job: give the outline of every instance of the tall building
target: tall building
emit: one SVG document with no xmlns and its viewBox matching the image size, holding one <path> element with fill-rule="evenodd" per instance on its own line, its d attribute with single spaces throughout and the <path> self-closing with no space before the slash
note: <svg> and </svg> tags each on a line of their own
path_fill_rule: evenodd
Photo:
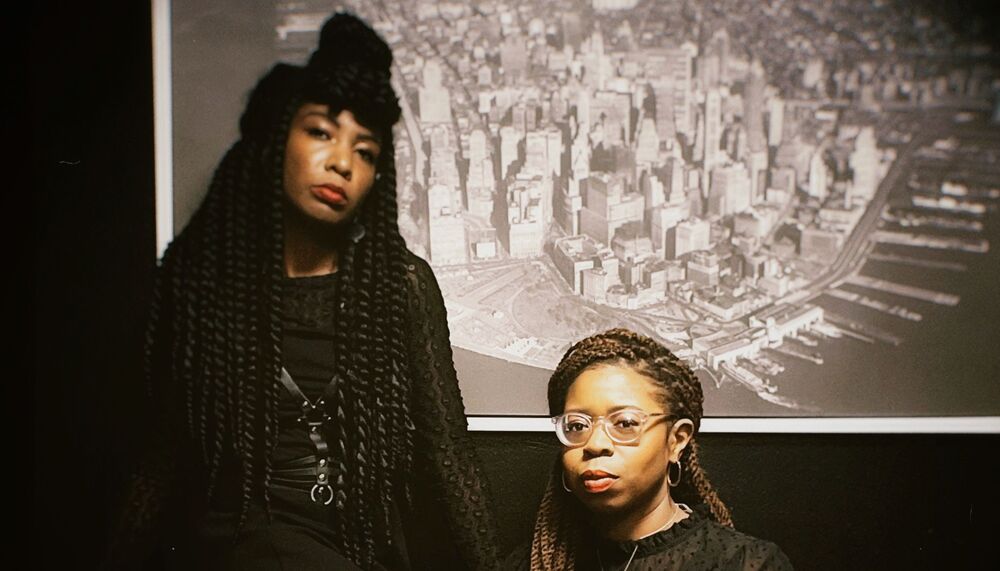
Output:
<svg viewBox="0 0 1000 571">
<path fill-rule="evenodd" d="M 720 154 L 720 144 L 722 127 L 721 112 L 721 95 L 717 89 L 712 89 L 706 95 L 705 102 L 703 150 L 703 168 L 706 178 L 716 166 L 722 162 Z"/>
<path fill-rule="evenodd" d="M 779 167 L 790 167 L 795 172 L 795 181 L 797 186 L 803 186 L 807 183 L 811 160 L 814 154 L 815 147 L 797 138 L 790 140 L 784 140 L 779 147 L 775 155 L 774 166 Z"/>
<path fill-rule="evenodd" d="M 636 142 L 635 159 L 638 164 L 645 164 L 650 167 L 654 165 L 658 162 L 659 155 L 660 139 L 656 127 L 655 121 L 650 117 L 645 117 L 640 125 Z"/>
<path fill-rule="evenodd" d="M 545 179 L 538 177 L 531 179 L 515 179 L 507 189 L 506 246 L 511 257 L 534 257 L 543 254 L 546 223 L 545 201 L 551 202 L 551 184 L 546 188 Z"/>
<path fill-rule="evenodd" d="M 626 193 L 626 183 L 623 176 L 603 173 L 593 173 L 582 186 L 585 187 L 586 204 L 580 211 L 580 231 L 603 244 L 610 244 L 616 230 L 628 222 L 642 223 L 644 212 L 644 197 L 638 193 Z"/>
<path fill-rule="evenodd" d="M 768 154 L 766 147 L 758 151 L 752 151 L 748 156 L 751 203 L 756 204 L 765 200 L 765 195 L 768 164 Z"/>
<path fill-rule="evenodd" d="M 689 208 L 686 202 L 674 204 L 662 204 L 651 211 L 650 236 L 654 249 L 661 253 L 666 254 L 670 247 L 670 238 L 676 231 L 676 226 L 682 221 L 690 217 Z"/>
<path fill-rule="evenodd" d="M 510 174 L 508 171 L 509 167 L 520 159 L 520 153 L 519 149 L 522 138 L 522 132 L 511 126 L 504 126 L 500 128 L 500 164 L 501 168 L 500 173 L 500 177 L 506 177 Z"/>
<path fill-rule="evenodd" d="M 766 151 L 767 147 L 764 130 L 763 119 L 764 92 L 766 85 L 765 74 L 763 66 L 759 59 L 754 58 L 751 64 L 747 86 L 747 91 L 744 98 L 744 118 L 747 130 L 748 140 L 748 147 L 751 154 L 757 152 Z"/>
<path fill-rule="evenodd" d="M 822 201 L 826 198 L 829 185 L 827 167 L 823 158 L 823 150 L 821 146 L 812 156 L 809 167 L 808 194 Z"/>
<path fill-rule="evenodd" d="M 747 210 L 751 204 L 750 182 L 749 173 L 743 165 L 733 165 L 726 167 L 716 167 L 711 174 L 711 182 L 708 200 L 708 210 L 710 214 L 721 216 L 733 214 Z"/>
<path fill-rule="evenodd" d="M 554 128 L 546 128 L 548 129 L 528 131 L 525 142 L 525 160 L 523 171 L 530 174 L 536 174 L 546 176 L 559 175 L 561 171 L 561 161 L 562 147 L 561 132 Z"/>
<path fill-rule="evenodd" d="M 672 115 L 674 129 L 692 141 L 694 134 L 694 124 L 691 106 L 693 56 L 690 50 L 681 47 L 657 48 L 646 50 L 646 76 L 652 79 L 657 108 L 657 123 L 661 139 L 673 138 L 665 125 L 660 125 L 661 120 Z"/>
<path fill-rule="evenodd" d="M 544 130 L 547 144 L 547 154 L 549 163 L 548 167 L 550 173 L 558 177 L 562 176 L 563 154 L 563 132 L 557 128 L 551 127 Z"/>
<path fill-rule="evenodd" d="M 784 101 L 780 98 L 775 96 L 771 98 L 768 105 L 769 111 L 768 134 L 768 146 L 775 147 L 781 145 L 784 125 Z"/>
<path fill-rule="evenodd" d="M 418 95 L 421 122 L 426 124 L 431 123 L 451 123 L 450 93 L 442 84 L 443 73 L 440 64 L 435 60 L 426 60 L 423 71 L 423 84 L 419 90 Z"/>
<path fill-rule="evenodd" d="M 429 161 L 430 171 L 428 181 L 429 185 L 440 183 L 454 189 L 460 189 L 461 181 L 457 163 L 458 149 L 452 129 L 450 124 L 433 124 L 428 127 L 431 154 Z"/>
<path fill-rule="evenodd" d="M 692 253 L 687 263 L 687 279 L 699 286 L 706 287 L 713 287 L 718 285 L 720 269 L 718 256 L 713 252 L 706 250 L 699 250 Z"/>
<path fill-rule="evenodd" d="M 631 140 L 631 99 L 630 94 L 604 90 L 596 92 L 591 100 L 590 112 L 591 126 L 600 125 L 603 132 L 605 146 L 622 145 Z"/>
<path fill-rule="evenodd" d="M 671 140 L 675 138 L 677 130 L 674 112 L 674 92 L 673 81 L 669 78 L 665 79 L 655 79 L 651 81 L 655 105 L 655 123 L 660 140 Z"/>
<path fill-rule="evenodd" d="M 443 265 L 463 263 L 468 262 L 468 248 L 464 222 L 460 213 L 460 198 L 457 205 L 454 189 L 442 184 L 434 184 L 428 190 L 427 202 L 428 206 L 428 221 L 429 241 L 428 250 L 431 262 L 437 265 Z"/>
<path fill-rule="evenodd" d="M 661 179 L 664 183 L 664 190 L 666 194 L 666 202 L 673 204 L 677 204 L 686 201 L 686 194 L 687 188 L 685 180 L 685 165 L 683 159 L 676 157 L 669 158 L 661 172 Z"/>
<path fill-rule="evenodd" d="M 849 165 L 853 173 L 850 193 L 855 197 L 869 200 L 874 196 L 878 183 L 878 158 L 874 132 L 872 126 L 867 126 L 861 129 L 855 140 L 854 149 L 849 158 Z"/>
<path fill-rule="evenodd" d="M 551 256 L 553 263 L 566 282 L 575 293 L 581 294 L 583 290 L 582 272 L 594 267 L 594 254 L 601 246 L 588 237 L 579 235 L 558 238 L 554 243 Z"/>
<path fill-rule="evenodd" d="M 689 219 L 678 223 L 671 234 L 672 240 L 668 241 L 667 255 L 668 259 L 675 259 L 689 252 L 708 249 L 710 245 L 710 224 L 707 220 L 699 219 Z"/>
</svg>

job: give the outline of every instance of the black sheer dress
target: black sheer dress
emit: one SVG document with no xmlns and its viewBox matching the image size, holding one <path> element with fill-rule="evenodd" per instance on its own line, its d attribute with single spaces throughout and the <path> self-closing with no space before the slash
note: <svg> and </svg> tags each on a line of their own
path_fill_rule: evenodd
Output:
<svg viewBox="0 0 1000 571">
<path fill-rule="evenodd" d="M 399 496 L 392 510 L 390 530 L 394 539 L 391 550 L 377 554 L 378 569 L 497 569 L 496 527 L 478 457 L 468 438 L 463 403 L 455 375 L 443 299 L 431 269 L 425 261 L 411 254 L 408 261 L 411 395 L 411 415 L 415 428 L 409 502 Z M 315 482 L 316 449 L 309 437 L 309 427 L 300 421 L 303 403 L 289 391 L 282 390 L 278 406 L 279 424 L 278 444 L 272 456 L 273 476 L 270 488 L 270 522 L 261 501 L 253 504 L 236 543 L 233 535 L 239 518 L 241 491 L 234 461 L 223 466 L 211 505 L 176 519 L 171 539 L 160 547 L 156 557 L 168 562 L 166 568 L 200 569 L 281 570 L 357 569 L 337 551 L 333 529 L 334 507 L 313 501 L 309 495 Z M 337 310 L 336 274 L 284 280 L 282 364 L 304 395 L 313 403 L 325 391 L 334 371 L 334 339 Z"/>
<path fill-rule="evenodd" d="M 598 537 L 591 529 L 576 563 L 577 571 L 710 571 L 792 571 L 792 566 L 787 557 L 775 543 L 750 536 L 720 525 L 710 518 L 706 506 L 698 505 L 690 514 L 667 529 L 636 541 L 617 542 Z M 530 542 L 526 542 L 509 555 L 503 568 L 515 571 L 530 570 Z"/>
</svg>

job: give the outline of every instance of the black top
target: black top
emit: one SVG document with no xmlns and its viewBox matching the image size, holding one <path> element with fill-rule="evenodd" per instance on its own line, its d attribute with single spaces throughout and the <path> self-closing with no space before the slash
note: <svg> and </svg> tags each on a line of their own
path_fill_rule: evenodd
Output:
<svg viewBox="0 0 1000 571">
<path fill-rule="evenodd" d="M 576 563 L 576 571 L 600 571 L 622 571 L 628 565 L 628 571 L 718 571 L 784 571 L 792 569 L 791 563 L 778 546 L 771 542 L 759 539 L 720 525 L 708 516 L 707 507 L 702 505 L 695 508 L 689 516 L 663 531 L 637 541 L 617 542 L 598 537 L 592 530 L 588 530 L 589 537 L 583 543 L 584 547 Z M 510 554 L 503 568 L 514 571 L 530 569 L 531 544 L 527 542 Z"/>
<path fill-rule="evenodd" d="M 412 380 L 410 411 L 415 428 L 412 472 L 408 482 L 411 504 L 398 498 L 392 510 L 391 530 L 396 541 L 391 552 L 377 554 L 378 563 L 388 569 L 492 569 L 497 565 L 496 530 L 478 457 L 469 439 L 463 402 L 455 374 L 443 299 L 430 266 L 411 253 L 407 260 L 410 376 Z M 315 448 L 301 422 L 301 400 L 282 387 L 278 402 L 279 441 L 272 457 L 274 477 L 269 488 L 272 520 L 268 520 L 261 500 L 251 506 L 237 543 L 232 543 L 242 495 L 234 462 L 224 464 L 211 504 L 193 519 L 181 517 L 180 531 L 156 556 L 172 560 L 174 568 L 197 569 L 296 570 L 356 568 L 337 552 L 329 514 L 335 508 L 311 501 L 309 493 L 315 478 L 281 478 L 282 469 L 316 465 Z M 302 391 L 312 402 L 324 392 L 335 366 L 336 274 L 283 280 L 283 317 L 282 364 Z M 169 476 L 143 473 L 145 492 L 170 497 Z M 147 464 L 143 470 L 157 469 Z"/>
</svg>

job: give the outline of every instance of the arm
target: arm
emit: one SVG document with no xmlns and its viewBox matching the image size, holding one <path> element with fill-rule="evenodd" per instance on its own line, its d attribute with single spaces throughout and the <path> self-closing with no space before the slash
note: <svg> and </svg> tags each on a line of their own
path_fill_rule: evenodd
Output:
<svg viewBox="0 0 1000 571">
<path fill-rule="evenodd" d="M 129 455 L 129 471 L 113 513 L 107 552 L 102 567 L 106 569 L 130 569 L 142 567 L 161 544 L 168 511 L 177 481 L 177 448 L 169 428 L 167 398 L 162 388 L 165 383 L 159 382 L 134 391 L 130 399 L 135 403 L 121 419 L 127 429 L 140 436 L 133 440 L 131 447 L 141 452 Z M 169 346 L 170 332 L 169 305 L 162 293 L 162 276 L 154 292 L 154 307 L 149 316 L 152 321 L 157 314 L 157 328 L 148 330 L 155 342 L 148 345 L 153 349 L 147 364 L 147 375 L 162 381 L 170 377 Z M 152 387 L 160 389 L 153 394 Z"/>
<path fill-rule="evenodd" d="M 791 562 L 782 550 L 775 544 L 768 541 L 758 540 L 748 546 L 743 554 L 743 560 L 741 568 L 745 571 L 792 571 L 793 569 Z"/>
<path fill-rule="evenodd" d="M 444 538 L 427 537 L 427 541 L 409 541 L 411 553 L 419 560 L 421 551 L 431 558 L 435 568 L 444 568 L 440 559 L 458 557 L 467 569 L 498 569 L 497 534 L 486 477 L 482 474 L 480 460 L 468 436 L 464 405 L 455 373 L 443 298 L 436 280 L 428 264 L 415 256 L 410 258 L 407 276 L 410 283 L 410 347 L 412 384 L 411 415 L 416 429 L 414 435 L 414 470 L 419 477 L 411 482 L 418 516 L 423 520 L 437 511 L 441 516 Z M 425 525 L 424 530 L 415 534 L 422 540 L 428 534 Z M 419 510 L 423 502 L 431 511 Z M 452 551 L 443 555 L 442 549 Z"/>
</svg>

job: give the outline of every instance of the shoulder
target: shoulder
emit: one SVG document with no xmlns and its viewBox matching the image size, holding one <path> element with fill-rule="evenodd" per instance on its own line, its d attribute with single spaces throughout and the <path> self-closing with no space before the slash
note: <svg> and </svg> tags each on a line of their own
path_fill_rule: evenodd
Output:
<svg viewBox="0 0 1000 571">
<path fill-rule="evenodd" d="M 434 279 L 434 274 L 432 269 L 428 262 L 423 258 L 414 253 L 410 249 L 405 249 L 403 255 L 403 263 L 405 272 L 408 278 L 422 281 L 429 279 Z"/>
<path fill-rule="evenodd" d="M 713 521 L 709 521 L 705 527 L 705 548 L 718 551 L 720 561 L 728 562 L 736 568 L 748 571 L 780 571 L 791 570 L 792 566 L 787 557 L 775 543 L 720 525 Z"/>
<path fill-rule="evenodd" d="M 406 249 L 403 255 L 403 261 L 407 275 L 411 275 L 420 278 L 434 277 L 433 270 L 427 261 L 410 250 Z"/>
<path fill-rule="evenodd" d="M 403 262 L 406 276 L 411 292 L 423 297 L 430 292 L 437 292 L 440 296 L 438 283 L 432 268 L 426 260 L 415 254 L 411 250 L 406 250 L 403 257 Z"/>
</svg>

